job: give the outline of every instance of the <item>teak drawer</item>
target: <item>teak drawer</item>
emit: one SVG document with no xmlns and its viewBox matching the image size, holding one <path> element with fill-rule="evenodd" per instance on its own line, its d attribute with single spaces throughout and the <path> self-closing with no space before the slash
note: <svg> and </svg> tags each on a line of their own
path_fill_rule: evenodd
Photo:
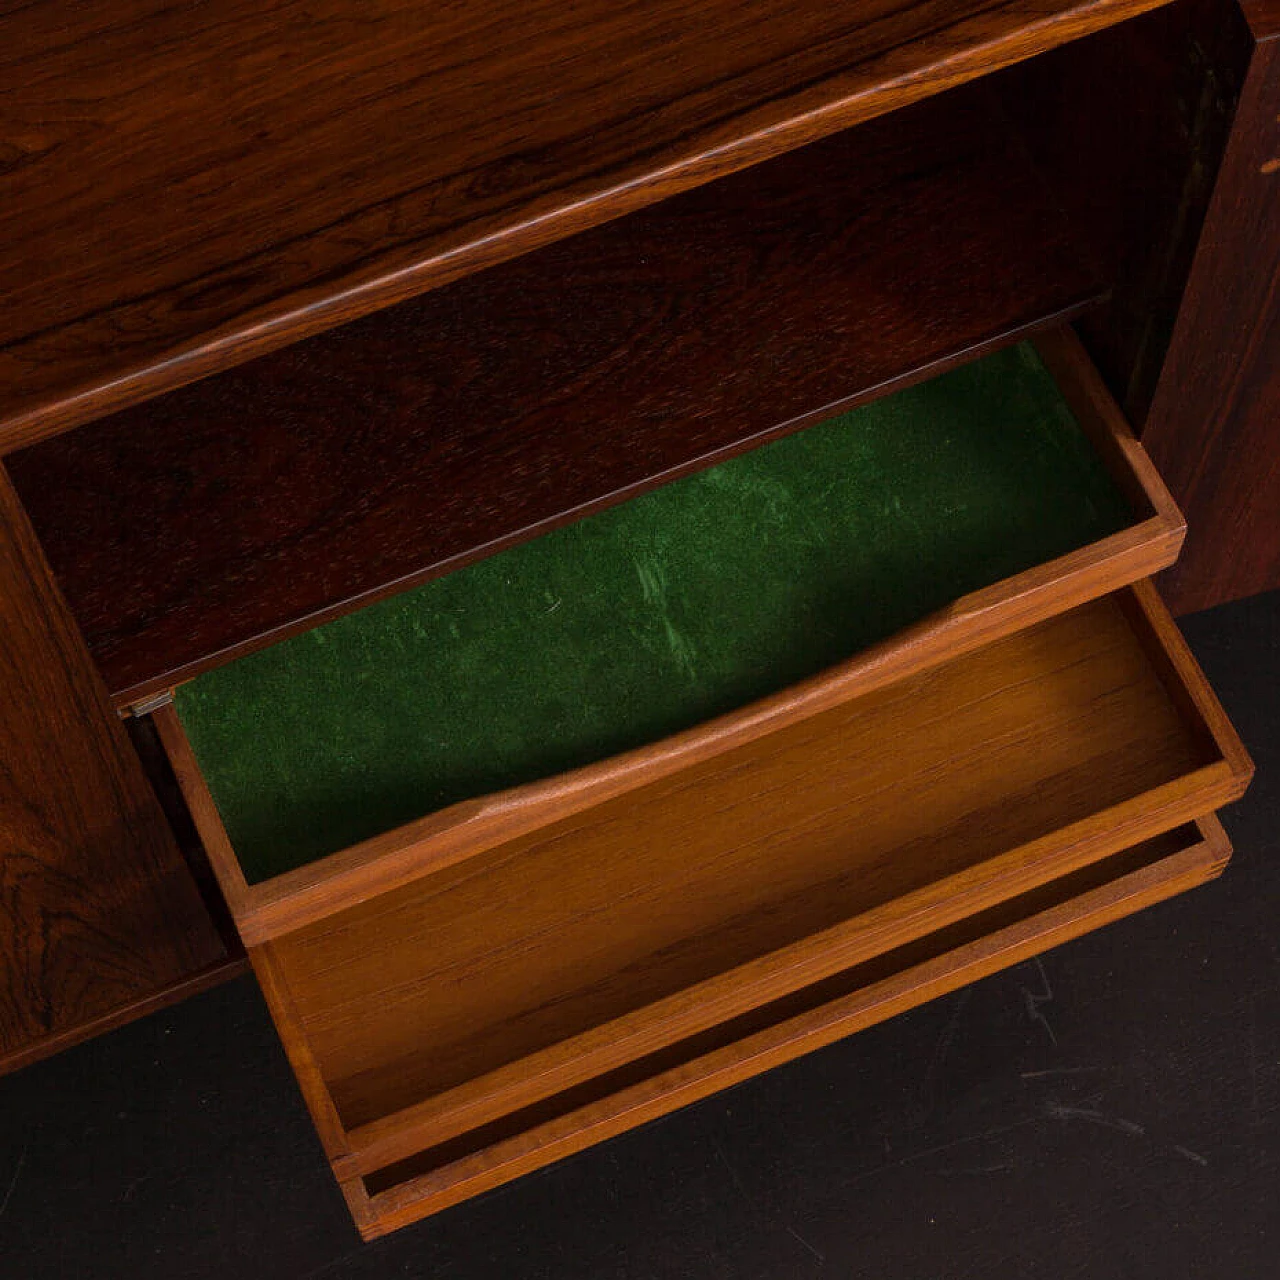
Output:
<svg viewBox="0 0 1280 1280">
<path fill-rule="evenodd" d="M 1154 838 L 1066 878 L 819 983 L 605 1077 L 567 1096 L 561 1110 L 532 1108 L 479 1134 L 475 1143 L 436 1149 L 364 1177 L 351 1177 L 341 1184 L 363 1236 L 369 1240 L 742 1081 L 1214 878 L 1230 859 L 1230 845 L 1216 817 L 1209 815 L 1193 824 Z"/>
<path fill-rule="evenodd" d="M 1040 348 L 1064 398 L 1133 514 L 1127 527 L 973 592 L 818 674 L 651 743 L 491 794 L 479 794 L 269 876 L 246 877 L 209 786 L 178 709 L 163 706 L 154 718 L 256 968 L 327 1151 L 363 1234 L 377 1235 L 1202 879 L 1217 871 L 1229 851 L 1210 813 L 1245 790 L 1251 764 L 1146 577 L 1178 554 L 1182 519 L 1072 337 L 1055 333 Z M 266 706 L 277 676 L 267 659 Z"/>
</svg>

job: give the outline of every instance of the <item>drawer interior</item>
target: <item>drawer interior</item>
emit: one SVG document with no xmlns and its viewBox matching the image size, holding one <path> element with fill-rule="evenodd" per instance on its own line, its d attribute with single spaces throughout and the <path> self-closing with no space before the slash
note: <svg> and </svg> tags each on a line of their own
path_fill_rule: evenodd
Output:
<svg viewBox="0 0 1280 1280">
<path fill-rule="evenodd" d="M 474 1114 L 474 1103 L 524 1090 L 538 1074 L 575 1072 L 713 1020 L 841 962 L 852 949 L 881 947 L 940 917 L 978 910 L 1026 878 L 1044 879 L 1124 844 L 1123 814 L 1174 805 L 1183 819 L 1213 807 L 1237 785 L 1212 734 L 1172 690 L 1150 655 L 1147 622 L 1129 599 L 1113 595 L 724 753 L 276 939 L 274 952 L 290 983 L 298 1017 L 345 1127 L 357 1127 L 434 1097 L 441 1117 Z"/>
<path fill-rule="evenodd" d="M 1011 348 L 746 454 L 198 677 L 177 690 L 177 709 L 248 884 L 260 883 L 453 804 L 590 764 L 706 721 L 830 667 L 965 595 L 1091 546 L 1105 562 L 1109 540 L 1125 532 L 1158 541 L 1172 526 L 1153 529 L 1153 502 L 1106 426 L 1100 428 L 1078 389 L 1051 375 L 1032 346 Z"/>
</svg>

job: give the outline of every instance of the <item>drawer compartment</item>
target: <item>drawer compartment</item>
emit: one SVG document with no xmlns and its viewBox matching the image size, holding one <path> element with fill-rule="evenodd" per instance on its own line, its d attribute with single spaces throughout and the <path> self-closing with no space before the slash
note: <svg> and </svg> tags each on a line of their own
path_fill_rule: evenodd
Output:
<svg viewBox="0 0 1280 1280">
<path fill-rule="evenodd" d="M 1168 842 L 1118 870 L 1121 853 L 1204 816 L 1242 793 L 1252 767 L 1149 583 L 1137 580 L 1177 555 L 1182 520 L 1071 336 L 1058 332 L 1032 350 L 1014 348 L 197 678 L 154 716 L 354 1213 L 367 1232 L 436 1208 L 571 1148 L 528 1135 L 646 1082 L 763 1033 L 847 978 L 855 990 L 936 956 L 1139 871 L 1161 885 L 1189 884 L 1222 854 L 1165 876 Z M 663 1102 L 589 1132 L 599 1137 L 682 1102 L 681 1087 L 647 1084 Z"/>
</svg>

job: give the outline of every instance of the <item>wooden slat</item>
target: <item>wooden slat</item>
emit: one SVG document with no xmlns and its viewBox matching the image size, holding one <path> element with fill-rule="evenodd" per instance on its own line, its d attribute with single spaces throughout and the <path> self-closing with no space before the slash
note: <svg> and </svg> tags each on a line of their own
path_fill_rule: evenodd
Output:
<svg viewBox="0 0 1280 1280">
<path fill-rule="evenodd" d="M 0 449 L 8 449 L 237 362 L 976 77 L 1156 6 L 1158 0 L 871 0 L 835 5 L 823 0 L 653 0 L 627 5 L 495 0 L 458 6 L 379 0 L 356 7 L 334 0 L 178 4 L 176 0 L 92 0 L 73 7 L 33 0 L 0 14 L 6 162 L 0 201 L 0 388 Z"/>
<path fill-rule="evenodd" d="M 1103 291 L 1061 212 L 979 87 L 816 145 L 11 457 L 9 466 L 81 628 L 117 700 L 133 701 L 216 663 L 577 517 L 1079 311 Z"/>
<path fill-rule="evenodd" d="M 14 1066 L 74 1040 L 86 1029 L 109 1026 L 164 999 L 165 990 L 202 978 L 227 955 L 160 808 L 46 566 L 17 498 L 0 468 L 0 803 L 0 1063 Z"/>
<path fill-rule="evenodd" d="M 444 1148 L 431 1168 L 433 1153 L 367 1179 L 349 1178 L 350 1197 L 361 1206 L 361 1235 L 374 1238 L 818 1048 L 1213 878 L 1229 858 L 1230 844 L 1214 816 L 1199 820 L 1200 842 L 1178 852 L 1170 852 L 1167 837 L 1116 861 L 1127 873 L 1050 905 L 1039 900 L 1032 914 L 1020 918 L 1012 911 L 976 922 L 946 950 L 910 964 L 900 971 L 859 981 L 855 969 L 847 991 L 778 1021 L 666 1068 L 647 1079 L 624 1085 L 548 1119 L 531 1117 L 527 1130 L 517 1124 L 476 1149 L 451 1156 Z M 1158 860 L 1142 866 L 1141 858 L 1155 855 Z"/>
<path fill-rule="evenodd" d="M 316 1064 L 309 1043 L 298 1030 L 300 1024 L 292 994 L 273 947 L 269 944 L 250 951 L 249 957 L 280 1034 L 288 1058 L 327 1156 L 332 1163 L 349 1155 L 350 1149 L 347 1135 L 335 1110 L 329 1090 Z"/>
</svg>

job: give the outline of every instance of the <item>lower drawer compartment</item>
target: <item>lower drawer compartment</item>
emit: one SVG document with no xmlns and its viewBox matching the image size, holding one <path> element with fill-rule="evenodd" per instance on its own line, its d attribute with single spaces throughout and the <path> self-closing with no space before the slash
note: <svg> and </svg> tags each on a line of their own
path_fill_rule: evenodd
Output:
<svg viewBox="0 0 1280 1280">
<path fill-rule="evenodd" d="M 371 1239 L 702 1098 L 1214 878 L 1226 864 L 1231 848 L 1215 816 L 1151 839 L 1071 875 L 802 990 L 501 1120 L 394 1164 L 343 1180 L 343 1189 L 364 1237 Z"/>
<path fill-rule="evenodd" d="M 250 951 L 335 1168 L 363 1231 L 377 1233 L 718 1087 L 681 1084 L 705 1044 L 735 1060 L 736 1079 L 780 1059 L 742 1047 L 834 982 L 868 989 L 923 962 L 963 975 L 1001 964 L 1006 942 L 977 959 L 932 960 L 1020 922 L 1025 904 L 1067 909 L 1067 932 L 1115 909 L 1111 898 L 1064 903 L 1142 870 L 1156 897 L 1206 877 L 1225 855 L 1216 836 L 1192 859 L 1168 865 L 1169 843 L 1143 847 L 1149 870 L 1115 858 L 1240 796 L 1251 765 L 1151 585 L 1142 582 L 901 678 L 878 682 L 860 668 L 836 670 L 763 713 L 679 742 L 657 771 L 645 752 L 626 758 L 601 791 L 567 789 L 532 828 L 454 848 L 451 826 L 426 837 L 427 860 L 389 879 L 379 866 L 367 895 L 319 907 L 313 892 L 295 917 L 278 914 Z M 212 856 L 224 866 L 235 857 L 174 711 L 166 707 L 156 717 Z M 946 987 L 912 979 L 893 1009 Z M 880 1014 L 862 1012 L 821 1025 L 851 1029 Z M 421 840 L 386 856 L 422 858 Z M 1032 935 L 1057 938 L 1057 923 Z"/>
</svg>

